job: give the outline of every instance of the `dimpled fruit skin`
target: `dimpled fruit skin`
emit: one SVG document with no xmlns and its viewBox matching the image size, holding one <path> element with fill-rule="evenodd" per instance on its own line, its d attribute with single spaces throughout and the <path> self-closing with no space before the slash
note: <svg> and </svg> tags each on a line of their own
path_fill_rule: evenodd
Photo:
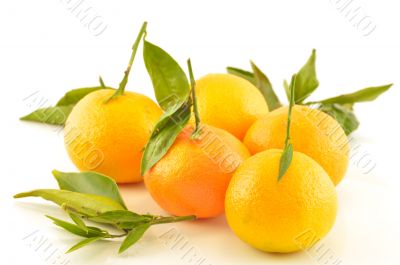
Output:
<svg viewBox="0 0 400 265">
<path fill-rule="evenodd" d="M 152 100 L 145 96 L 134 92 L 126 92 L 121 96 L 119 96 L 106 103 L 104 102 L 116 91 L 109 89 L 103 89 L 91 93 L 83 98 L 73 109 L 67 120 L 65 128 L 65 144 L 68 154 L 75 165 L 82 171 L 94 171 L 102 173 L 113 178 L 119 183 L 125 183 L 138 182 L 142 180 L 140 173 L 140 166 L 142 151 L 150 136 L 152 130 L 161 115 L 162 111 Z"/>
<path fill-rule="evenodd" d="M 255 155 L 246 160 L 236 171 L 226 192 L 225 208 L 227 220 L 229 225 L 239 238 L 258 249 L 269 252 L 293 252 L 310 247 L 329 232 L 334 223 L 337 210 L 337 198 L 335 188 L 327 173 L 311 158 L 299 152 L 294 152 L 293 159 L 288 170 L 279 182 L 277 181 L 280 157 L 283 151 L 275 149 L 271 149 Z"/>
<path fill-rule="evenodd" d="M 226 131 L 203 124 L 201 137 L 196 140 L 191 140 L 190 136 L 193 130 L 193 126 L 187 126 L 179 135 L 165 156 L 154 165 L 144 176 L 144 181 L 148 190 L 157 203 L 165 210 L 174 215 L 195 215 L 199 218 L 203 218 L 214 217 L 224 212 L 224 201 L 226 189 L 234 171 L 237 167 L 245 158 L 249 157 L 249 153 L 246 147 L 237 139 Z"/>
<path fill-rule="evenodd" d="M 268 108 L 264 98 L 257 88 L 245 79 L 229 74 L 209 74 L 196 81 L 196 90 L 199 113 L 201 118 L 204 123 L 226 130 L 241 140 L 242 140 L 246 132 L 253 122 L 264 115 L 268 113 Z"/>
<path fill-rule="evenodd" d="M 335 185 L 341 181 L 345 174 L 348 166 L 349 158 L 349 148 L 347 136 L 336 120 L 324 112 L 304 106 L 297 105 L 292 108 L 291 129 L 290 134 L 294 149 L 311 157 L 322 166 L 331 178 Z M 283 149 L 286 133 L 287 115 L 288 111 L 287 107 L 282 107 L 271 112 L 263 118 L 255 122 L 248 131 L 244 139 L 245 143 L 252 155 L 265 150 L 274 148 Z"/>
</svg>

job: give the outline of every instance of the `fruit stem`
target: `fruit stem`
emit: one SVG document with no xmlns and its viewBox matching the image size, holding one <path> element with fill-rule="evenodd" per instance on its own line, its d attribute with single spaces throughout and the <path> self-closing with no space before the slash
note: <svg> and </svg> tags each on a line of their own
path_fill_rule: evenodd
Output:
<svg viewBox="0 0 400 265">
<path fill-rule="evenodd" d="M 111 234 L 107 236 L 105 237 L 107 238 L 117 238 L 126 236 L 128 233 L 124 233 L 124 234 L 113 235 Z"/>
<path fill-rule="evenodd" d="M 291 118 L 292 107 L 294 106 L 294 95 L 295 89 L 296 75 L 293 75 L 291 80 L 290 87 L 290 99 L 288 113 L 286 131 L 285 146 L 284 146 L 280 160 L 279 168 L 278 181 L 279 182 L 285 174 L 289 167 L 291 163 L 293 155 L 293 146 L 291 142 L 290 134 Z"/>
<path fill-rule="evenodd" d="M 296 75 L 294 74 L 292 77 L 291 84 L 292 84 L 290 92 L 290 99 L 289 106 L 287 123 L 286 134 L 285 145 L 285 149 L 289 144 L 291 139 L 290 136 L 291 118 L 292 106 L 293 108 L 294 102 L 294 91 L 296 79 Z"/>
<path fill-rule="evenodd" d="M 193 110 L 195 118 L 195 129 L 193 132 L 191 137 L 195 139 L 199 136 L 201 131 L 200 128 L 200 115 L 198 110 L 197 99 L 195 89 L 196 84 L 195 81 L 192 68 L 190 57 L 187 61 L 188 69 L 190 78 L 191 90 L 191 95 L 193 107 Z"/>
<path fill-rule="evenodd" d="M 190 215 L 188 216 L 177 216 L 163 217 L 156 219 L 155 219 L 151 221 L 151 225 L 160 224 L 171 223 L 185 221 L 191 220 L 195 220 L 196 218 L 196 216 L 194 215 Z"/>
<path fill-rule="evenodd" d="M 106 86 L 101 76 L 99 76 L 99 82 L 102 88 L 106 88 Z"/>
<path fill-rule="evenodd" d="M 114 98 L 123 94 L 128 81 L 129 74 L 137 51 L 138 47 L 143 36 L 146 34 L 147 22 L 143 22 L 143 23 L 139 33 L 132 47 L 132 53 L 129 61 L 128 66 L 124 73 L 124 76 L 122 80 L 119 85 L 119 87 L 111 97 L 107 100 L 106 99 L 106 103 L 110 100 Z"/>
</svg>

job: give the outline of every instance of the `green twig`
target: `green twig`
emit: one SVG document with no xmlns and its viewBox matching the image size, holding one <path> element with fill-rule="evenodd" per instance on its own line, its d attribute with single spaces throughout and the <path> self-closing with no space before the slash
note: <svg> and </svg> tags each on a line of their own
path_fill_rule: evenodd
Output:
<svg viewBox="0 0 400 265">
<path fill-rule="evenodd" d="M 197 99 L 195 89 L 196 85 L 193 73 L 190 57 L 187 61 L 188 69 L 190 78 L 191 88 L 191 94 L 193 109 L 194 114 L 195 118 L 195 129 L 192 134 L 192 138 L 196 139 L 197 138 L 198 138 L 201 132 L 200 127 L 200 115 L 198 109 Z"/>
<path fill-rule="evenodd" d="M 105 237 L 106 238 L 118 238 L 126 236 L 128 233 L 124 233 L 124 234 L 113 235 L 111 234 Z"/>
<path fill-rule="evenodd" d="M 196 219 L 196 216 L 192 215 L 188 215 L 190 216 L 177 216 L 163 217 L 155 219 L 150 222 L 152 224 L 150 225 L 160 224 L 171 223 L 185 221 L 192 220 Z"/>
<path fill-rule="evenodd" d="M 290 94 L 290 98 L 288 114 L 287 126 L 286 131 L 285 148 L 289 145 L 291 140 L 290 136 L 291 118 L 292 108 L 294 105 L 294 92 L 296 80 L 296 75 L 293 75 L 292 80 L 293 83 L 291 87 Z"/>
<path fill-rule="evenodd" d="M 120 83 L 118 88 L 112 96 L 107 100 L 106 99 L 106 103 L 112 99 L 123 94 L 128 81 L 129 74 L 139 45 L 142 38 L 146 32 L 147 22 L 144 22 L 136 39 L 133 45 L 132 49 L 132 53 L 129 61 L 128 66 L 124 73 L 124 77 Z"/>
</svg>

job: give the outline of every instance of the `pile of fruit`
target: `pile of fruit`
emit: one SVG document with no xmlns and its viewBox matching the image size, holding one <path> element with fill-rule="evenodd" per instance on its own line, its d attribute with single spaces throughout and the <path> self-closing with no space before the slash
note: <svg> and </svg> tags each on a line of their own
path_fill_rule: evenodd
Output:
<svg viewBox="0 0 400 265">
<path fill-rule="evenodd" d="M 69 156 L 80 172 L 72 173 L 52 171 L 61 189 L 40 189 L 18 194 L 14 198 L 37 196 L 60 205 L 72 220 L 68 222 L 49 216 L 55 224 L 74 234 L 85 238 L 68 251 L 73 251 L 98 240 L 123 237 L 119 252 L 123 252 L 139 240 L 151 225 L 215 217 L 225 212 L 229 226 L 239 238 L 258 249 L 269 252 L 292 252 L 308 248 L 327 234 L 334 224 L 337 210 L 337 197 L 335 186 L 344 178 L 349 162 L 349 147 L 347 135 L 358 128 L 358 121 L 353 112 L 354 103 L 374 100 L 392 85 L 366 88 L 353 93 L 312 102 L 304 102 L 319 85 L 315 68 L 316 53 L 314 49 L 305 65 L 284 85 L 289 104 L 283 107 L 267 77 L 253 62 L 251 72 L 228 66 L 228 74 L 209 74 L 195 81 L 190 59 L 187 63 L 188 76 L 170 55 L 146 39 L 146 23 L 144 23 L 132 48 L 133 52 L 121 82 L 116 89 L 106 85 L 100 77 L 100 86 L 70 90 L 54 107 L 39 109 L 20 119 L 64 126 L 65 146 Z M 136 213 L 127 209 L 118 189 L 117 183 L 135 183 L 143 181 L 150 195 L 162 208 L 174 216 L 160 216 Z M 157 103 L 140 93 L 124 91 L 139 44 L 143 44 L 143 58 L 153 86 Z M 111 228 L 120 230 L 115 234 L 109 232 Z M 90 227 L 88 223 L 100 225 Z"/>
</svg>

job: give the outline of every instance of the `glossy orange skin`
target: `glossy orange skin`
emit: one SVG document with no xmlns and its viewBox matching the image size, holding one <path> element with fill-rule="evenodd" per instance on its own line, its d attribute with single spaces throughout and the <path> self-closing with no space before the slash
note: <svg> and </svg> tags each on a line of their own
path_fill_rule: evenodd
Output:
<svg viewBox="0 0 400 265">
<path fill-rule="evenodd" d="M 291 126 L 290 135 L 294 150 L 301 152 L 311 157 L 323 167 L 336 185 L 340 182 L 345 175 L 349 161 L 349 146 L 346 134 L 336 120 L 324 112 L 304 106 L 297 105 L 292 108 Z M 283 150 L 286 133 L 288 107 L 282 107 L 269 113 L 262 118 L 256 121 L 249 129 L 244 139 L 244 143 L 253 155 L 262 151 L 275 148 Z"/>
<path fill-rule="evenodd" d="M 73 163 L 82 171 L 97 171 L 115 179 L 119 183 L 131 183 L 143 181 L 140 172 L 140 166 L 143 148 L 146 144 L 155 125 L 162 113 L 161 109 L 149 98 L 138 93 L 130 92 L 126 92 L 122 95 L 117 97 L 106 103 L 105 102 L 116 91 L 109 89 L 103 89 L 91 93 L 86 96 L 74 107 L 67 120 L 64 132 L 65 147 Z"/>
<path fill-rule="evenodd" d="M 263 96 L 255 86 L 245 79 L 229 74 L 209 74 L 196 81 L 196 90 L 199 113 L 203 122 L 212 126 L 226 130 L 241 140 L 242 140 L 250 126 L 258 119 L 268 113 L 268 107 Z"/>
<path fill-rule="evenodd" d="M 200 139 L 192 140 L 190 136 L 193 130 L 192 126 L 186 127 L 179 135 L 165 156 L 152 167 L 144 176 L 144 181 L 148 190 L 154 199 L 163 209 L 172 214 L 180 216 L 185 215 L 195 215 L 199 218 L 207 218 L 216 216 L 224 212 L 224 204 L 225 192 L 234 171 L 243 160 L 249 156 L 247 148 L 237 139 L 226 131 L 206 125 L 202 125 L 202 133 Z"/>
<path fill-rule="evenodd" d="M 309 248 L 329 232 L 335 221 L 337 210 L 337 197 L 335 187 L 327 174 L 319 164 L 306 155 L 295 151 L 289 169 L 278 182 L 278 173 L 282 150 L 270 149 L 252 156 L 241 164 L 233 176 L 226 193 L 226 200 L 225 205 L 228 224 L 239 238 L 256 248 L 268 252 L 274 252 L 287 253 Z"/>
</svg>

